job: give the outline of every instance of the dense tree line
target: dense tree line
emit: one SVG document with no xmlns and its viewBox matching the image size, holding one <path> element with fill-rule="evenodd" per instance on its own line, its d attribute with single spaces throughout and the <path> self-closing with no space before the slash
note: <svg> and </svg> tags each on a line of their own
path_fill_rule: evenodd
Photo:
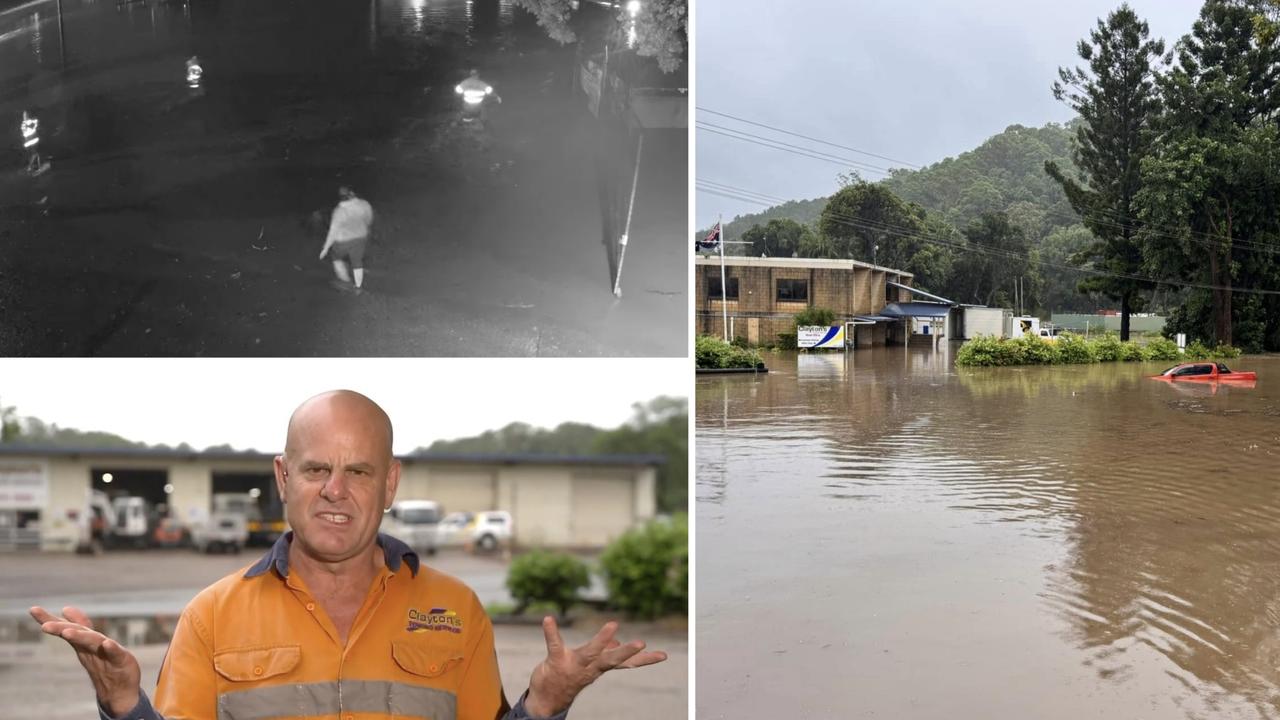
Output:
<svg viewBox="0 0 1280 720">
<path fill-rule="evenodd" d="M 1208 343 L 1235 344 L 1249 351 L 1280 350 L 1280 4 L 1272 0 L 1208 0 L 1189 33 L 1167 48 L 1127 4 L 1101 19 L 1076 48 L 1081 67 L 1062 67 L 1050 91 L 1079 115 L 1071 124 L 1030 128 L 1012 126 L 974 150 L 918 170 L 895 170 L 881 182 L 847 181 L 829 198 L 788 203 L 726 224 L 726 237 L 750 240 L 739 253 L 854 258 L 914 272 L 916 286 L 965 302 L 1011 306 L 1014 283 L 1021 281 L 1029 311 L 1087 311 L 1113 306 L 1123 313 L 1122 334 L 1127 336 L 1128 314 L 1148 308 L 1170 312 L 1166 332 L 1182 332 Z"/>
</svg>

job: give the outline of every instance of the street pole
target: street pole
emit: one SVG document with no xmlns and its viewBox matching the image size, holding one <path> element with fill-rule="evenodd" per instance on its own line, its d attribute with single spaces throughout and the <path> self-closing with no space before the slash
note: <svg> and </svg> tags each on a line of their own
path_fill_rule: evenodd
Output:
<svg viewBox="0 0 1280 720">
<path fill-rule="evenodd" d="M 718 214 L 717 231 L 721 265 L 721 279 L 722 293 L 721 297 L 722 307 L 722 320 L 725 337 L 726 342 L 730 342 L 727 314 L 726 272 L 724 254 L 725 239 L 722 221 L 722 214 Z"/>
<path fill-rule="evenodd" d="M 625 258 L 626 247 L 628 243 L 629 229 L 631 222 L 640 168 L 644 134 L 642 128 L 638 133 L 638 140 L 635 166 L 626 221 L 623 233 L 619 241 L 620 247 L 618 267 L 613 290 L 615 297 L 621 298 L 620 283 L 623 263 Z"/>
</svg>

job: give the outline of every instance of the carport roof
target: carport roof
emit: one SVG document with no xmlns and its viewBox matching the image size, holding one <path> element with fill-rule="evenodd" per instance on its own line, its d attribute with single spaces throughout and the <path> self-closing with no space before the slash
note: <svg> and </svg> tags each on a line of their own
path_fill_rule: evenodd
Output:
<svg viewBox="0 0 1280 720">
<path fill-rule="evenodd" d="M 72 459 L 126 460 L 132 459 L 198 461 L 245 461 L 270 463 L 277 454 L 253 450 L 245 451 L 216 450 L 207 452 L 160 448 L 122 448 L 64 447 L 0 443 L 0 457 L 24 457 L 39 456 Z M 662 465 L 667 461 L 661 455 L 558 455 L 523 453 L 462 454 L 456 453 L 412 453 L 396 456 L 404 463 L 437 463 L 491 465 L 552 465 L 633 467 Z"/>
<path fill-rule="evenodd" d="M 898 318 L 905 317 L 945 317 L 949 313 L 951 306 L 939 303 L 917 302 L 890 303 L 881 311 L 880 315 Z"/>
</svg>

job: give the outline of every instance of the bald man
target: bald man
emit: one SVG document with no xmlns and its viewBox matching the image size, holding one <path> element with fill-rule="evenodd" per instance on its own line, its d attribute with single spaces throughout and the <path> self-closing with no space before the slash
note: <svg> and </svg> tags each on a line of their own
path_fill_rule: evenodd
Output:
<svg viewBox="0 0 1280 720">
<path fill-rule="evenodd" d="M 308 399 L 290 417 L 284 453 L 274 459 L 275 478 L 291 530 L 257 563 L 222 579 L 197 595 L 182 614 L 162 666 L 153 703 L 141 690 L 139 662 L 117 642 L 94 630 L 84 612 L 69 606 L 60 618 L 38 606 L 30 610 L 44 632 L 64 638 L 72 646 L 94 685 L 103 720 L 213 719 L 337 717 L 343 720 L 418 718 L 434 720 L 515 720 L 565 717 L 574 697 L 606 671 L 662 662 L 665 653 L 644 651 L 644 643 L 615 641 L 616 623 L 608 623 L 584 647 L 566 648 L 552 617 L 543 621 L 548 656 L 533 669 L 528 690 L 511 709 L 501 687 L 491 625 L 474 593 L 459 581 L 422 565 L 408 546 L 377 531 L 383 513 L 393 502 L 402 470 L 392 454 L 393 429 L 387 414 L 374 402 L 352 391 L 333 391 Z"/>
</svg>

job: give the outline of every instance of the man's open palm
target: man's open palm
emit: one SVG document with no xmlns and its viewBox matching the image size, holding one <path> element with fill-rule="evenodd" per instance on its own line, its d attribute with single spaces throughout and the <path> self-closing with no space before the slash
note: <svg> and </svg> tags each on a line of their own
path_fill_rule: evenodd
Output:
<svg viewBox="0 0 1280 720">
<path fill-rule="evenodd" d="M 114 640 L 95 630 L 89 618 L 78 608 L 68 607 L 63 608 L 64 617 L 58 617 L 40 607 L 32 607 L 29 614 L 40 624 L 43 632 L 63 638 L 72 646 L 90 677 L 98 698 L 113 715 L 121 715 L 132 709 L 139 701 L 141 689 L 141 670 L 135 656 Z"/>
<path fill-rule="evenodd" d="M 661 651 L 643 652 L 646 643 L 637 640 L 622 644 L 614 638 L 619 624 L 610 621 L 587 643 L 577 648 L 567 648 L 552 617 L 545 617 L 543 624 L 548 656 L 534 669 L 530 682 L 530 690 L 525 702 L 525 709 L 533 716 L 550 716 L 565 710 L 579 693 L 608 670 L 636 668 L 657 663 L 666 659 L 667 655 Z"/>
</svg>

